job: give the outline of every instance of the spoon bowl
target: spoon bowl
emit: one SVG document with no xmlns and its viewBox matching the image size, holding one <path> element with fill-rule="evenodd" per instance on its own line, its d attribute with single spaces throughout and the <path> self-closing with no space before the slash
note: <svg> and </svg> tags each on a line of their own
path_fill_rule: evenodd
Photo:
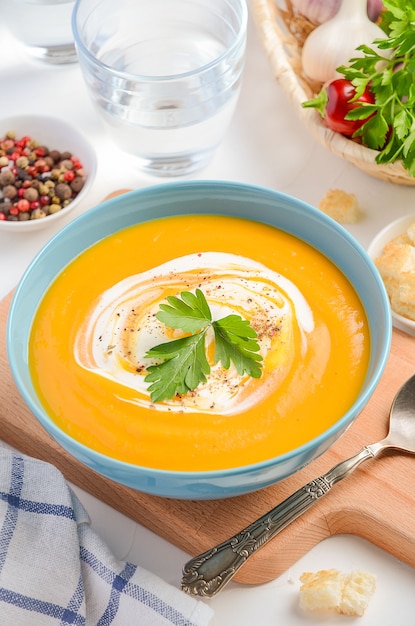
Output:
<svg viewBox="0 0 415 626">
<path fill-rule="evenodd" d="M 383 440 L 384 446 L 382 449 L 391 448 L 405 452 L 415 454 L 415 375 L 406 381 L 397 393 L 391 406 L 390 415 L 390 428 L 387 437 Z M 375 448 L 376 444 L 372 444 L 371 448 Z"/>
</svg>

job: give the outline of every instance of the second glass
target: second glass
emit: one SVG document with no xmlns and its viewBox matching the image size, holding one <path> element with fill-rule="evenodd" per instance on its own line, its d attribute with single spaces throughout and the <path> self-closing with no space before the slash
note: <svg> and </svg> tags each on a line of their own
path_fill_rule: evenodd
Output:
<svg viewBox="0 0 415 626">
<path fill-rule="evenodd" d="M 114 0 L 77 0 L 73 16 L 73 27 L 80 65 L 90 96 L 109 128 L 113 138 L 122 149 L 136 157 L 142 170 L 155 176 L 177 176 L 187 174 L 206 165 L 221 141 L 232 117 L 239 94 L 246 50 L 247 9 L 245 0 Z"/>
<path fill-rule="evenodd" d="M 75 0 L 0 0 L 1 19 L 12 35 L 24 48 L 32 58 L 53 64 L 61 64 L 77 62 L 77 58 L 71 26 L 71 17 Z"/>
</svg>

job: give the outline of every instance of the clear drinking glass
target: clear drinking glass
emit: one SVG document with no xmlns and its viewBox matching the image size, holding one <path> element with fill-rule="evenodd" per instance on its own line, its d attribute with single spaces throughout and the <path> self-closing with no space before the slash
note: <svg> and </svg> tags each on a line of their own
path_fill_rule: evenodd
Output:
<svg viewBox="0 0 415 626">
<path fill-rule="evenodd" d="M 29 54 L 35 58 L 51 63 L 67 63 L 76 62 L 77 58 L 71 23 L 71 18 L 75 0 L 3 0 L 0 4 L 2 21 L 16 40 L 20 42 Z"/>
<path fill-rule="evenodd" d="M 142 170 L 155 176 L 175 176 L 187 174 L 204 166 L 210 159 L 223 137 L 232 117 L 239 94 L 244 65 L 246 45 L 247 11 L 246 0 L 116 0 L 77 0 L 73 14 L 73 30 L 81 69 L 92 100 L 110 130 L 112 137 L 121 149 L 135 156 Z"/>
</svg>

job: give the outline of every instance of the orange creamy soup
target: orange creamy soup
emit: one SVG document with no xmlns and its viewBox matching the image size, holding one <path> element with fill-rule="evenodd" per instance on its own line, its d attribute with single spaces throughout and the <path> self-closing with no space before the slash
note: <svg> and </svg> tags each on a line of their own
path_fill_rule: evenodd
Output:
<svg viewBox="0 0 415 626">
<path fill-rule="evenodd" d="M 34 385 L 49 415 L 64 431 L 87 446 L 123 461 L 155 468 L 190 471 L 223 469 L 266 460 L 306 443 L 335 423 L 354 402 L 365 378 L 369 357 L 369 333 L 364 310 L 350 283 L 330 261 L 307 244 L 273 227 L 238 218 L 194 215 L 165 218 L 143 223 L 118 232 L 86 250 L 63 270 L 45 294 L 34 320 L 28 352 Z M 156 314 L 166 297 L 201 288 L 216 319 L 235 313 L 248 320 L 257 332 L 263 363 L 261 378 L 239 375 L 233 365 L 227 370 L 213 365 L 207 381 L 187 395 L 152 404 L 148 389 L 145 353 L 153 346 L 181 335 L 157 321 Z"/>
</svg>

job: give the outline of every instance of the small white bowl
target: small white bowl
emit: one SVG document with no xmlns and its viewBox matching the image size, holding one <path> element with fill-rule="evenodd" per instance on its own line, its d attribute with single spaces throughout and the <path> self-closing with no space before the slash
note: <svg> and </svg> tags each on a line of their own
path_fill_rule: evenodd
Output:
<svg viewBox="0 0 415 626">
<path fill-rule="evenodd" d="M 381 255 L 384 247 L 387 243 L 399 235 L 404 233 L 410 225 L 415 222 L 415 214 L 403 216 L 386 225 L 373 239 L 368 248 L 368 254 L 373 260 Z M 415 336 L 415 321 L 408 318 L 397 313 L 391 309 L 393 326 L 406 333 Z"/>
<path fill-rule="evenodd" d="M 41 144 L 47 146 L 50 150 L 69 151 L 81 161 L 86 175 L 84 186 L 75 198 L 62 210 L 42 218 L 23 221 L 10 221 L 4 220 L 0 221 L 0 232 L 6 231 L 15 233 L 38 230 L 52 225 L 68 215 L 87 194 L 93 182 L 96 172 L 96 156 L 95 152 L 83 135 L 75 128 L 63 120 L 53 117 L 38 115 L 22 115 L 0 119 L 0 137 L 4 137 L 8 131 L 14 131 L 18 137 L 27 135 Z"/>
</svg>

